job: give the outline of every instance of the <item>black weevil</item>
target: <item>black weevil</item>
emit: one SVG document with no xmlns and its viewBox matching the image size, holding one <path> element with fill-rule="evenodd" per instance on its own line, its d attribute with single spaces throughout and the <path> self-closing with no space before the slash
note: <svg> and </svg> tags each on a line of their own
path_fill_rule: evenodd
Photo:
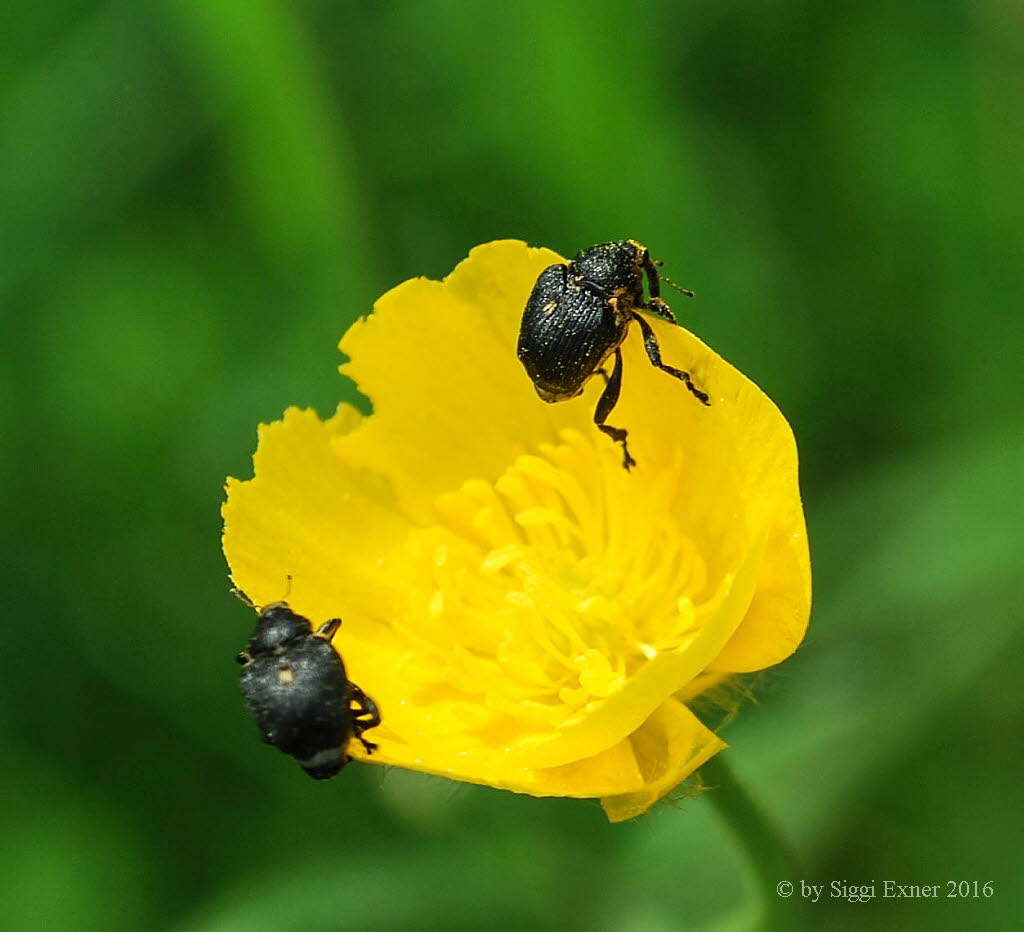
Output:
<svg viewBox="0 0 1024 932">
<path fill-rule="evenodd" d="M 377 746 L 363 738 L 363 732 L 380 724 L 381 718 L 376 703 L 348 679 L 342 659 L 331 642 L 342 621 L 337 618 L 327 621 L 314 632 L 310 621 L 294 612 L 283 600 L 263 606 L 247 649 L 235 658 L 242 666 L 241 687 L 247 706 L 259 727 L 265 742 L 296 758 L 303 770 L 317 780 L 335 776 L 350 759 L 346 751 L 349 740 L 356 737 L 370 754 Z M 231 590 L 241 601 L 254 608 L 250 600 L 237 590 Z"/>
<path fill-rule="evenodd" d="M 594 413 L 596 427 L 622 445 L 624 468 L 636 465 L 626 446 L 627 431 L 605 423 L 620 395 L 622 372 L 621 346 L 634 319 L 640 327 L 650 364 L 684 382 L 696 399 L 709 406 L 709 396 L 694 385 L 689 373 L 663 363 L 654 331 L 640 312 L 651 313 L 676 323 L 675 317 L 661 296 L 656 264 L 645 246 L 631 239 L 598 245 L 582 250 L 568 263 L 551 265 L 542 271 L 527 302 L 519 332 L 518 355 L 542 400 L 553 403 L 579 396 L 588 380 L 599 371 L 607 382 Z M 615 362 L 611 377 L 603 369 L 604 363 L 614 352 Z M 644 299 L 643 279 L 646 274 L 650 298 Z"/>
</svg>

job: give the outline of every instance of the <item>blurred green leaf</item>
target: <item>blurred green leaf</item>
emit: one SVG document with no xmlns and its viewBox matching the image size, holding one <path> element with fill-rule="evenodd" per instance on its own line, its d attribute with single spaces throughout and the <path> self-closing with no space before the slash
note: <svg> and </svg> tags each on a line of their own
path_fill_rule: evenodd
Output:
<svg viewBox="0 0 1024 932">
<path fill-rule="evenodd" d="M 96 6 L 93 14 L 9 81 L 0 94 L 0 300 L 6 304 L 13 289 L 36 274 L 52 277 L 53 269 L 82 238 L 122 208 L 194 142 L 197 124 L 158 41 L 136 9 L 114 2 Z"/>
<path fill-rule="evenodd" d="M 816 602 L 809 637 L 791 665 L 781 675 L 784 738 L 772 724 L 775 713 L 751 716 L 749 735 L 766 770 L 780 776 L 794 765 L 804 746 L 819 778 L 806 787 L 780 780 L 771 785 L 792 788 L 788 806 L 809 828 L 836 805 L 836 799 L 918 728 L 922 717 L 974 683 L 983 668 L 1001 653 L 1022 626 L 1016 590 L 1020 558 L 1020 529 L 1024 524 L 1024 500 L 1012 492 L 1024 470 L 1024 443 L 1016 432 L 938 450 L 878 471 L 810 513 L 810 530 L 816 574 Z M 855 758 L 835 751 L 843 745 L 860 749 Z"/>
<path fill-rule="evenodd" d="M 59 929 L 94 930 L 149 927 L 154 917 L 152 890 L 157 883 L 146 842 L 114 800 L 73 786 L 73 774 L 53 773 L 45 762 L 6 748 L 2 792 L 5 801 L 3 831 L 0 835 L 0 894 L 4 902 L 1 926 L 6 929 Z"/>
<path fill-rule="evenodd" d="M 175 33 L 203 86 L 215 118 L 223 122 L 224 136 L 231 158 L 229 177 L 238 190 L 240 204 L 251 213 L 252 227 L 273 253 L 301 267 L 310 265 L 319 274 L 330 274 L 343 256 L 347 282 L 360 281 L 374 261 L 360 232 L 364 212 L 345 128 L 326 91 L 325 77 L 307 29 L 290 5 L 273 0 L 251 0 L 242 6 L 232 0 L 168 3 L 168 19 L 181 30 Z"/>
<path fill-rule="evenodd" d="M 337 929 L 386 930 L 427 928 L 474 931 L 495 924 L 513 928 L 554 929 L 552 895 L 558 890 L 549 872 L 551 865 L 545 857 L 535 858 L 525 845 L 513 851 L 500 851 L 463 841 L 442 846 L 427 844 L 414 854 L 400 851 L 363 851 L 345 866 L 313 861 L 273 874 L 246 878 L 243 887 L 225 892 L 223 903 L 189 916 L 180 927 L 194 932 L 313 932 Z"/>
</svg>

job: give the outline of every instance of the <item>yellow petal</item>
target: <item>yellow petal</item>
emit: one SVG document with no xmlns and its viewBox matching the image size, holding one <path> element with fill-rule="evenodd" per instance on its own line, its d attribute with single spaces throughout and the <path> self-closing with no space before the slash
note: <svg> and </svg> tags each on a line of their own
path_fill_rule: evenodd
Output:
<svg viewBox="0 0 1024 932">
<path fill-rule="evenodd" d="M 681 449 L 684 460 L 678 472 L 680 484 L 686 489 L 690 507 L 705 513 L 698 519 L 707 525 L 706 547 L 728 536 L 728 524 L 744 526 L 750 539 L 767 533 L 767 544 L 756 591 L 744 622 L 709 669 L 726 672 L 745 672 L 773 665 L 791 654 L 803 639 L 810 613 L 810 567 L 807 538 L 799 492 L 797 452 L 791 429 L 777 407 L 757 386 L 688 331 L 659 320 L 651 320 L 665 363 L 690 371 L 696 383 L 711 395 L 711 407 L 694 404 L 685 386 L 649 365 L 638 333 L 631 334 L 623 348 L 625 374 L 621 399 L 612 422 L 629 426 L 631 450 L 639 462 L 637 476 L 669 465 L 674 451 Z M 660 398 L 658 405 L 649 404 L 651 398 Z"/>
<path fill-rule="evenodd" d="M 382 556 L 403 540 L 409 529 L 385 483 L 343 464 L 333 452 L 331 441 L 351 431 L 362 418 L 356 409 L 343 404 L 332 419 L 322 423 L 313 411 L 290 408 L 282 421 L 260 426 L 258 450 L 254 457 L 254 480 L 227 480 L 228 499 L 221 511 L 225 522 L 223 544 L 234 582 L 258 605 L 286 598 L 296 611 L 319 622 L 340 615 L 348 625 L 360 626 L 360 619 L 388 620 L 388 605 L 394 591 L 379 567 Z"/>
<path fill-rule="evenodd" d="M 556 253 L 509 240 L 481 245 L 442 282 L 416 278 L 395 287 L 376 302 L 373 314 L 351 326 L 339 346 L 352 360 L 341 368 L 373 402 L 375 413 L 346 439 L 342 454 L 347 461 L 389 477 L 401 504 L 411 516 L 425 517 L 434 498 L 471 477 L 495 478 L 520 453 L 556 436 L 558 427 L 566 425 L 567 411 L 541 402 L 516 357 L 519 319 L 537 276 L 548 265 L 563 261 Z"/>
<path fill-rule="evenodd" d="M 371 763 L 402 767 L 466 782 L 481 784 L 530 795 L 587 798 L 605 795 L 616 795 L 642 791 L 645 784 L 630 741 L 625 741 L 592 757 L 573 761 L 558 767 L 530 769 L 506 760 L 503 765 L 496 761 L 493 767 L 481 767 L 479 761 L 454 754 L 433 754 L 421 757 L 422 748 L 397 739 L 387 727 L 383 725 L 372 734 L 378 749 L 369 756 L 357 741 L 349 745 L 349 754 L 356 759 Z"/>
<path fill-rule="evenodd" d="M 634 792 L 618 795 L 607 795 L 601 801 L 610 822 L 627 820 L 643 813 L 658 800 L 677 786 L 719 751 L 727 747 L 726 743 L 708 729 L 681 702 L 669 700 L 657 709 L 629 739 L 636 759 L 640 765 L 644 780 L 643 788 Z"/>
</svg>

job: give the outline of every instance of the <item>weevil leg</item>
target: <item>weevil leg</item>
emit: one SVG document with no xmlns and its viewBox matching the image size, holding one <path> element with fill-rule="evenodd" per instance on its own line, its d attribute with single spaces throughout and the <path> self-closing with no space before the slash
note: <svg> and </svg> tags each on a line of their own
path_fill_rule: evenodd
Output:
<svg viewBox="0 0 1024 932">
<path fill-rule="evenodd" d="M 642 309 L 668 320 L 674 324 L 678 323 L 668 304 L 660 296 L 660 282 L 662 277 L 683 294 L 689 297 L 694 297 L 694 293 L 690 290 L 682 287 L 664 276 L 659 276 L 657 269 L 661 263 L 652 259 L 649 253 L 646 249 L 639 260 L 646 275 L 650 299 L 642 308 Z"/>
<path fill-rule="evenodd" d="M 377 704 L 357 686 L 349 682 L 349 702 L 355 704 L 355 718 L 360 719 L 360 724 L 365 730 L 380 725 L 381 717 Z"/>
<path fill-rule="evenodd" d="M 653 330 L 648 322 L 634 312 L 633 316 L 641 328 L 645 348 L 650 361 L 655 367 L 683 381 L 691 393 L 704 405 L 710 406 L 709 396 L 694 385 L 688 372 L 670 366 L 662 362 L 659 345 Z"/>
<path fill-rule="evenodd" d="M 342 623 L 342 619 L 336 618 L 327 621 L 318 628 L 315 636 L 328 641 L 332 640 L 335 634 Z"/>
<path fill-rule="evenodd" d="M 371 754 L 379 748 L 377 744 L 369 741 L 362 736 L 360 729 L 356 728 L 356 737 L 361 743 L 368 754 Z"/>
<path fill-rule="evenodd" d="M 657 265 L 651 257 L 646 248 L 639 259 L 642 268 L 646 275 L 649 293 L 651 298 L 660 300 L 660 279 L 657 269 Z"/>
<path fill-rule="evenodd" d="M 349 682 L 349 694 L 350 703 L 354 703 L 356 707 L 353 719 L 353 728 L 355 735 L 363 745 L 367 753 L 372 753 L 378 746 L 362 737 L 364 731 L 377 726 L 381 723 L 381 717 L 377 704 L 357 686 Z"/>
<path fill-rule="evenodd" d="M 660 296 L 660 282 L 657 265 L 651 257 L 649 252 L 645 249 L 640 258 L 640 263 L 646 275 L 650 298 L 641 308 L 676 324 L 677 321 L 669 306 Z"/>
<path fill-rule="evenodd" d="M 612 374 L 598 402 L 594 415 L 594 424 L 603 432 L 622 445 L 623 453 L 623 467 L 628 471 L 630 467 L 636 464 L 634 459 L 630 456 L 626 442 L 627 430 L 607 425 L 605 422 L 618 400 L 620 395 L 622 372 L 622 364 L 621 349 L 615 348 L 615 363 Z"/>
<path fill-rule="evenodd" d="M 653 295 L 642 307 L 642 309 L 674 324 L 678 325 L 678 321 L 668 305 L 662 298 Z"/>
</svg>

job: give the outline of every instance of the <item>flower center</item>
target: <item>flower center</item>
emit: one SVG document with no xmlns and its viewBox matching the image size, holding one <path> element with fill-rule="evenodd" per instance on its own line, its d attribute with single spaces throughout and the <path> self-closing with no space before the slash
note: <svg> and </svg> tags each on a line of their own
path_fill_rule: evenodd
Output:
<svg viewBox="0 0 1024 932">
<path fill-rule="evenodd" d="M 393 628 L 418 656 L 429 655 L 432 672 L 444 671 L 444 682 L 464 693 L 482 694 L 489 709 L 521 716 L 525 708 L 550 725 L 559 723 L 589 703 L 613 695 L 644 664 L 662 652 L 686 646 L 726 592 L 727 580 L 717 592 L 708 592 L 707 567 L 694 542 L 677 524 L 680 470 L 678 463 L 650 475 L 624 472 L 616 449 L 599 449 L 578 431 L 564 430 L 559 445 L 541 445 L 540 455 L 520 455 L 497 481 L 472 480 L 437 500 L 438 523 L 410 534 L 392 575 L 403 591 Z"/>
</svg>

